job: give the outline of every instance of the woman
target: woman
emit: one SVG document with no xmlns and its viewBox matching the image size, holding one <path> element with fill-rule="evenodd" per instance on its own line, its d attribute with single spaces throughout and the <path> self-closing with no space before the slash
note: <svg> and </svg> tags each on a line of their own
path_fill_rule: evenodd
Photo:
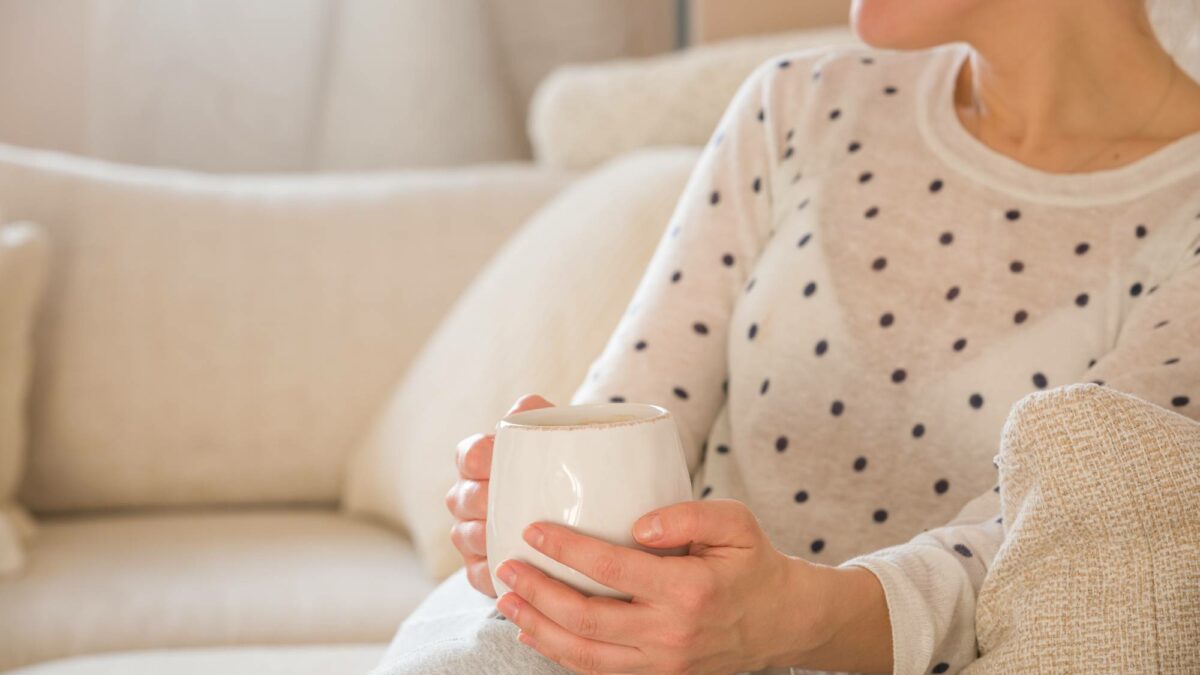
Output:
<svg viewBox="0 0 1200 675">
<path fill-rule="evenodd" d="M 550 556 L 635 596 L 633 604 L 585 598 L 521 563 L 508 561 L 497 572 L 516 591 L 499 599 L 498 610 L 512 622 L 487 621 L 411 653 L 414 633 L 401 632 L 394 671 L 558 672 L 535 651 L 572 670 L 604 672 L 728 672 L 780 667 L 908 673 L 957 671 L 975 658 L 974 596 L 1003 537 L 992 460 L 1009 407 L 1029 391 L 1084 381 L 1100 382 L 1195 418 L 1200 412 L 1200 191 L 1200 89 L 1155 39 L 1142 0 L 858 0 L 853 7 L 854 28 L 867 43 L 899 52 L 821 51 L 784 56 L 759 68 L 740 90 L 709 144 L 628 312 L 574 402 L 630 399 L 665 405 L 676 415 L 701 501 L 662 509 L 639 520 L 634 535 L 648 547 L 692 546 L 686 558 L 660 558 L 540 524 L 527 530 L 527 540 Z M 462 478 L 447 498 L 459 521 L 453 534 L 474 587 L 491 595 L 483 539 L 490 436 L 465 440 L 458 459 Z M 971 498 L 970 518 L 946 525 Z M 415 623 L 450 631 L 434 617 Z M 529 396 L 517 408 L 549 405 Z"/>
</svg>

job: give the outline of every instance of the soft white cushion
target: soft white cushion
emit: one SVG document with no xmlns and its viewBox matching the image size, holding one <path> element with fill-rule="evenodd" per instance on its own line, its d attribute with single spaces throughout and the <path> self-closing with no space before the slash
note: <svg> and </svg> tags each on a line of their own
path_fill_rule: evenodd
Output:
<svg viewBox="0 0 1200 675">
<path fill-rule="evenodd" d="M 183 504 L 334 502 L 340 497 L 344 463 L 403 370 L 448 306 L 503 241 L 570 178 L 523 164 L 440 171 L 298 177 L 222 177 L 126 167 L 0 145 L 0 199 L 10 217 L 29 217 L 47 229 L 56 250 L 40 327 L 32 395 L 29 470 L 20 496 L 35 511 Z"/>
<path fill-rule="evenodd" d="M 384 645 L 323 645 L 319 646 L 290 647 L 218 648 L 151 651 L 108 654 L 64 659 L 11 671 L 8 675 L 197 675 L 358 675 L 375 667 L 384 651 Z"/>
<path fill-rule="evenodd" d="M 543 163 L 558 167 L 585 168 L 637 148 L 662 145 L 702 145 L 707 141 L 736 90 L 755 67 L 774 55 L 795 50 L 836 45 L 857 44 L 857 40 L 845 26 L 722 43 L 658 57 L 617 61 L 602 64 L 565 66 L 553 72 L 539 87 L 530 110 L 530 134 L 535 156 Z"/>
<path fill-rule="evenodd" d="M 45 519 L 30 544 L 27 566 L 21 575 L 0 582 L 0 670 L 47 659 L 93 652 L 177 647 L 384 642 L 432 587 L 408 541 L 390 530 L 347 518 L 329 510 L 304 510 L 121 515 Z"/>
<path fill-rule="evenodd" d="M 454 445 L 466 435 L 490 429 L 519 395 L 533 391 L 564 403 L 581 382 L 592 360 L 599 354 L 627 304 L 662 233 L 696 159 L 696 150 L 675 150 L 629 155 L 578 181 L 543 210 L 499 254 L 455 306 L 414 365 L 351 463 L 345 502 L 352 511 L 375 516 L 408 527 L 430 571 L 441 578 L 461 564 L 447 537 L 451 521 L 442 499 L 455 478 Z"/>
<path fill-rule="evenodd" d="M 32 223 L 20 223 L 7 225 L 0 224 L 0 576 L 19 570 L 23 560 L 22 534 L 28 522 L 13 499 L 24 467 L 26 436 L 26 405 L 30 372 L 33 364 L 32 343 L 32 328 L 46 272 L 48 248 L 44 233 Z"/>
</svg>

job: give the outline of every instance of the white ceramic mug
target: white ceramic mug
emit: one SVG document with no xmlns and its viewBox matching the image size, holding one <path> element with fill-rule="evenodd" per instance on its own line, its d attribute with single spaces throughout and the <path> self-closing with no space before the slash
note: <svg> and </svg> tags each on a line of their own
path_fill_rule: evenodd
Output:
<svg viewBox="0 0 1200 675">
<path fill-rule="evenodd" d="M 691 484 L 678 433 L 670 413 L 661 407 L 643 404 L 619 403 L 544 408 L 510 415 L 499 423 L 493 447 L 486 536 L 489 567 L 498 596 L 511 590 L 495 576 L 496 567 L 507 559 L 521 560 L 587 594 L 630 598 L 536 551 L 523 540 L 522 533 L 529 524 L 541 521 L 563 524 L 579 532 L 613 543 L 662 554 L 675 553 L 636 546 L 630 529 L 639 517 L 654 509 L 691 499 Z"/>
</svg>

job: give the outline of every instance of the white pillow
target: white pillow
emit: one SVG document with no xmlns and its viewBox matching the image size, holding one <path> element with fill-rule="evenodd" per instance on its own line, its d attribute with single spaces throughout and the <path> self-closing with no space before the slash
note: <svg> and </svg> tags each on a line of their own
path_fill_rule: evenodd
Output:
<svg viewBox="0 0 1200 675">
<path fill-rule="evenodd" d="M 46 273 L 48 247 L 45 235 L 38 227 L 30 223 L 0 225 L 0 574 L 10 573 L 20 569 L 24 560 L 22 538 L 27 535 L 30 522 L 15 501 L 15 494 L 24 466 L 26 447 L 26 404 L 30 373 L 33 365 L 32 340 L 33 324 Z"/>
<path fill-rule="evenodd" d="M 449 305 L 500 246 L 570 178 L 526 163 L 455 170 L 319 176 L 221 176 L 128 167 L 0 145 L 0 200 L 10 215 L 39 222 L 54 243 L 55 273 L 50 276 L 37 338 L 38 360 L 30 402 L 30 448 L 20 501 L 34 512 L 227 504 L 336 504 L 341 496 L 345 465 L 383 401 Z"/>
<path fill-rule="evenodd" d="M 586 168 L 638 148 L 666 145 L 705 145 L 739 86 L 756 67 L 772 56 L 807 48 L 860 44 L 847 28 L 843 27 L 724 42 L 663 56 L 563 67 L 553 72 L 538 88 L 530 112 L 530 136 L 536 158 L 547 165 L 569 168 Z"/>
<path fill-rule="evenodd" d="M 431 573 L 444 578 L 462 563 L 447 537 L 452 521 L 442 499 L 456 477 L 454 459 L 456 442 L 473 433 L 491 430 L 508 407 L 522 393 L 539 392 L 558 404 L 567 402 L 606 343 L 643 273 L 698 155 L 691 149 L 639 154 L 615 162 L 578 181 L 543 210 L 499 254 L 455 306 L 411 368 L 350 465 L 345 502 L 351 512 L 370 515 L 406 528 L 412 535 Z"/>
</svg>

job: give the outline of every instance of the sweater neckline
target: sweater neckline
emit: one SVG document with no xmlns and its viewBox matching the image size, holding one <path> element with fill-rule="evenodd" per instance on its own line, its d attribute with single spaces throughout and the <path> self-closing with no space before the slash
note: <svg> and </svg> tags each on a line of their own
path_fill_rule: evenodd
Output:
<svg viewBox="0 0 1200 675">
<path fill-rule="evenodd" d="M 919 89 L 925 94 L 917 97 L 918 128 L 925 142 L 940 159 L 977 182 L 1028 201 L 1073 206 L 1085 206 L 1117 203 L 1132 200 L 1200 172 L 1200 132 L 1192 133 L 1126 165 L 1087 173 L 1055 174 L 1030 167 L 987 146 L 964 128 L 955 111 L 954 89 L 959 73 L 970 53 L 968 45 L 957 43 L 934 49 L 935 57 L 923 74 Z"/>
</svg>

